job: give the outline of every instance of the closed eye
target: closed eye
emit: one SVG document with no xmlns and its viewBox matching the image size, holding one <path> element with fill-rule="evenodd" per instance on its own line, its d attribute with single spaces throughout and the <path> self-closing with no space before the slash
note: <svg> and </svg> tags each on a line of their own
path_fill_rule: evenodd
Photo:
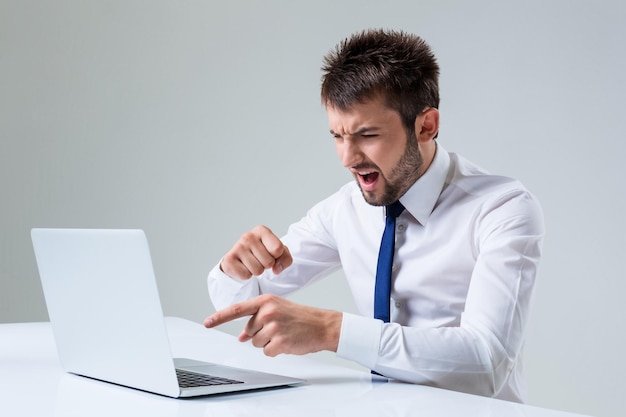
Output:
<svg viewBox="0 0 626 417">
<path fill-rule="evenodd" d="M 376 132 L 380 129 L 373 127 L 365 127 L 360 129 L 353 133 L 348 133 L 345 135 L 354 138 L 360 138 L 367 139 L 376 138 L 380 136 L 380 134 Z M 341 140 L 345 136 L 340 133 L 336 132 L 332 130 L 330 132 L 332 136 L 335 140 Z"/>
</svg>

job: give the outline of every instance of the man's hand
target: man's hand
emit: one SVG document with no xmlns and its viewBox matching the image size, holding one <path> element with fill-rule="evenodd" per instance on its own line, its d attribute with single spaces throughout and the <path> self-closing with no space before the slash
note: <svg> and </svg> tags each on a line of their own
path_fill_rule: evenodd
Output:
<svg viewBox="0 0 626 417">
<path fill-rule="evenodd" d="M 257 226 L 252 230 L 244 234 L 228 253 L 224 256 L 220 265 L 221 270 L 232 278 L 248 279 L 255 275 L 259 275 L 264 271 L 271 268 L 274 273 L 278 274 L 291 265 L 293 260 L 288 249 L 274 233 L 268 228 L 264 226 Z"/>
<path fill-rule="evenodd" d="M 204 321 L 205 327 L 211 328 L 235 319 L 247 316 L 251 316 L 239 337 L 239 341 L 244 342 L 250 340 L 255 347 L 263 348 L 266 355 L 272 357 L 282 353 L 301 355 L 324 350 L 337 351 L 343 313 L 318 309 L 293 303 L 283 298 L 273 295 L 262 295 L 247 301 L 238 303 L 217 312 Z"/>
</svg>

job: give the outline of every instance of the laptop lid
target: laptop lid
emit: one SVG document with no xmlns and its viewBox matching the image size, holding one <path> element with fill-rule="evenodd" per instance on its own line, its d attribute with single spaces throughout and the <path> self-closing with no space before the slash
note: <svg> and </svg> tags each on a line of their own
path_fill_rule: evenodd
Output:
<svg viewBox="0 0 626 417">
<path fill-rule="evenodd" d="M 32 229 L 31 235 L 45 298 L 62 368 L 69 372 L 172 397 L 200 395 L 298 383 L 303 381 L 251 372 L 255 379 L 251 386 L 246 383 L 229 386 L 181 390 L 172 358 L 147 240 L 144 232 L 140 230 L 64 229 Z M 197 365 L 189 370 L 202 369 Z M 235 375 L 229 367 L 229 375 Z"/>
</svg>

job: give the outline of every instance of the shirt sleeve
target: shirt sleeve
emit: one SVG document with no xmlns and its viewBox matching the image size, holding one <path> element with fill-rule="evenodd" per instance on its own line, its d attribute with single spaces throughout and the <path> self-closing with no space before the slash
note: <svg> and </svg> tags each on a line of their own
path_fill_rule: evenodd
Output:
<svg viewBox="0 0 626 417">
<path fill-rule="evenodd" d="M 337 350 L 337 356 L 354 361 L 364 366 L 369 369 L 374 369 L 378 361 L 383 323 L 382 321 L 348 313 L 343 313 L 342 323 L 339 343 Z"/>
<path fill-rule="evenodd" d="M 253 277 L 247 280 L 232 278 L 220 270 L 220 262 L 209 272 L 207 283 L 211 300 L 215 308 L 218 310 L 222 309 L 232 304 L 250 299 L 260 294 L 260 289 L 257 281 L 257 277 Z"/>
<path fill-rule="evenodd" d="M 425 328 L 406 327 L 396 323 L 382 323 L 372 319 L 356 318 L 345 315 L 337 355 L 355 361 L 388 377 L 405 381 L 476 394 L 516 400 L 521 400 L 523 393 L 501 393 L 513 370 L 519 364 L 543 238 L 543 216 L 537 202 L 525 192 L 500 197 L 487 203 L 474 216 L 473 237 L 476 262 L 472 273 L 464 311 L 458 327 Z"/>
</svg>

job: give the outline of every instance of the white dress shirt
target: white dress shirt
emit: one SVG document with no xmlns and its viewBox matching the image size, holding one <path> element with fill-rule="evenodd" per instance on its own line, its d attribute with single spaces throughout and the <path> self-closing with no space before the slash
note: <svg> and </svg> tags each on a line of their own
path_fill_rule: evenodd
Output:
<svg viewBox="0 0 626 417">
<path fill-rule="evenodd" d="M 391 307 L 391 324 L 373 318 L 374 286 L 378 253 L 385 222 L 384 208 L 372 206 L 365 202 L 356 182 L 349 183 L 313 207 L 302 220 L 290 226 L 283 239 L 294 259 L 294 264 L 277 276 L 270 271 L 246 281 L 228 277 L 217 266 L 209 273 L 208 284 L 212 301 L 217 309 L 265 293 L 286 295 L 342 267 L 361 315 L 344 313 L 337 355 L 353 361 L 394 379 L 521 402 L 525 399 L 525 384 L 522 372 L 522 351 L 544 231 L 543 215 L 537 200 L 516 180 L 490 174 L 454 153 L 448 153 L 439 145 L 430 169 L 399 199 L 406 209 L 397 220 Z"/>
</svg>

